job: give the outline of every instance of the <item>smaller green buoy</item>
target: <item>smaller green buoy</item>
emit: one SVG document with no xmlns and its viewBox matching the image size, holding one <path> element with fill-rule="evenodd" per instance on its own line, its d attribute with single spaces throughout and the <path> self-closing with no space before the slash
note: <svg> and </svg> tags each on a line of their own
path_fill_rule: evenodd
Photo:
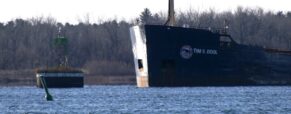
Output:
<svg viewBox="0 0 291 114">
<path fill-rule="evenodd" d="M 49 92 L 45 81 L 43 78 L 44 77 L 40 77 L 42 85 L 45 90 L 46 93 L 45 97 L 47 101 L 53 101 L 53 97 L 52 96 Z"/>
</svg>

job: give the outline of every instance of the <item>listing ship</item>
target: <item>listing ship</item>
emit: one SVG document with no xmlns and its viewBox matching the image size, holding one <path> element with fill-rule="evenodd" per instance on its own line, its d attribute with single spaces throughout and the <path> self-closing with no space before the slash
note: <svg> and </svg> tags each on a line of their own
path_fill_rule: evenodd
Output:
<svg viewBox="0 0 291 114">
<path fill-rule="evenodd" d="M 210 30 L 185 27 L 175 27 L 174 8 L 174 0 L 169 0 L 169 15 L 167 23 L 164 25 L 137 25 L 130 28 L 130 32 L 132 45 L 137 83 L 137 87 L 168 87 L 191 86 L 242 86 L 265 85 L 291 85 L 290 81 L 291 77 L 291 52 L 273 49 L 267 49 L 260 47 L 239 44 L 235 42 L 231 36 L 227 34 L 225 30 L 215 31 Z"/>
<path fill-rule="evenodd" d="M 83 87 L 84 83 L 84 73 L 79 69 L 73 68 L 68 65 L 67 48 L 68 39 L 62 35 L 61 34 L 61 29 L 59 29 L 59 33 L 57 38 L 54 39 L 54 56 L 56 56 L 57 62 L 59 64 L 54 67 L 41 68 L 36 70 L 36 75 L 37 87 L 43 88 L 45 86 L 49 88 L 68 88 Z"/>
</svg>

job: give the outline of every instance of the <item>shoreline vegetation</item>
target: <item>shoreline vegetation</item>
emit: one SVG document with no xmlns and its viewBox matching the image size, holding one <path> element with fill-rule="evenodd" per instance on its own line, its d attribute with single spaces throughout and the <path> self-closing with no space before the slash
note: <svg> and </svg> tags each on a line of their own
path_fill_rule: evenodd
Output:
<svg viewBox="0 0 291 114">
<path fill-rule="evenodd" d="M 75 25 L 68 23 L 63 24 L 50 17 L 42 17 L 27 19 L 18 19 L 12 20 L 6 23 L 0 23 L 0 86 L 27 85 L 35 85 L 35 70 L 23 70 L 26 69 L 37 69 L 55 67 L 59 58 L 55 54 L 53 43 L 58 34 L 58 29 L 62 28 L 62 34 L 68 38 L 68 62 L 70 67 L 77 68 L 81 68 L 85 73 L 85 84 L 135 84 L 134 67 L 132 51 L 130 38 L 129 29 L 135 22 L 119 21 L 117 19 L 107 20 L 96 23 L 91 23 L 89 16 L 84 21 Z M 238 7 L 235 11 L 216 12 L 212 10 L 201 12 L 190 9 L 189 11 L 181 12 L 176 13 L 177 26 L 203 28 L 211 29 L 214 28 L 220 28 L 228 26 L 228 32 L 233 38 L 238 43 L 273 49 L 286 50 L 291 50 L 291 11 L 287 12 L 280 12 L 265 11 L 259 7 L 254 9 Z M 162 12 L 156 13 L 152 13 L 147 7 L 138 18 L 140 24 L 144 24 L 163 25 L 166 20 L 166 13 Z M 261 77 L 276 80 L 277 77 Z M 285 77 L 287 80 L 291 77 Z"/>
<path fill-rule="evenodd" d="M 46 68 L 40 69 L 36 69 L 36 71 L 34 72 L 39 73 L 82 73 L 84 72 L 80 69 L 78 69 L 66 66 L 55 66 L 57 67 Z"/>
<path fill-rule="evenodd" d="M 36 86 L 36 75 L 34 70 L 24 70 L 20 71 L 19 70 L 15 71 L 0 71 L 0 86 L 3 87 L 8 86 L 6 87 L 15 86 Z M 135 76 L 131 75 L 125 75 L 111 76 L 109 75 L 105 76 L 90 74 L 86 74 L 85 72 L 84 81 L 84 85 L 135 85 Z"/>
</svg>

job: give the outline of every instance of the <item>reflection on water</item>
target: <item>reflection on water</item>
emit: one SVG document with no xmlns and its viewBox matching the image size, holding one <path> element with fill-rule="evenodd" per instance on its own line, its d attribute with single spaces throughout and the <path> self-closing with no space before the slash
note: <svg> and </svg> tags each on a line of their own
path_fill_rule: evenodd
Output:
<svg viewBox="0 0 291 114">
<path fill-rule="evenodd" d="M 85 88 L 67 89 L 50 89 L 50 93 L 54 96 L 54 101 L 45 101 L 44 94 L 45 96 L 44 90 L 34 87 L 0 87 L 0 107 L 1 113 L 70 113 L 68 114 L 75 113 L 271 113 L 291 113 L 291 87 L 204 87 L 182 88 L 137 88 L 134 86 L 86 86 Z"/>
</svg>

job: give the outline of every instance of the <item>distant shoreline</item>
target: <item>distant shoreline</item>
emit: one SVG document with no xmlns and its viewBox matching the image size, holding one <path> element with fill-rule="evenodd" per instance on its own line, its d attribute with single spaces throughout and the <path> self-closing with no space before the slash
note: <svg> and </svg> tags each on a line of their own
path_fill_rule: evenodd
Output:
<svg viewBox="0 0 291 114">
<path fill-rule="evenodd" d="M 16 72 L 6 72 L 0 71 L 0 87 L 11 86 L 36 86 L 36 78 L 35 74 L 31 71 L 27 71 L 23 72 L 24 71 Z M 84 79 L 84 85 L 134 85 L 136 84 L 135 80 L 135 76 L 131 75 L 126 75 L 108 76 L 99 75 L 89 74 L 85 74 Z"/>
</svg>

